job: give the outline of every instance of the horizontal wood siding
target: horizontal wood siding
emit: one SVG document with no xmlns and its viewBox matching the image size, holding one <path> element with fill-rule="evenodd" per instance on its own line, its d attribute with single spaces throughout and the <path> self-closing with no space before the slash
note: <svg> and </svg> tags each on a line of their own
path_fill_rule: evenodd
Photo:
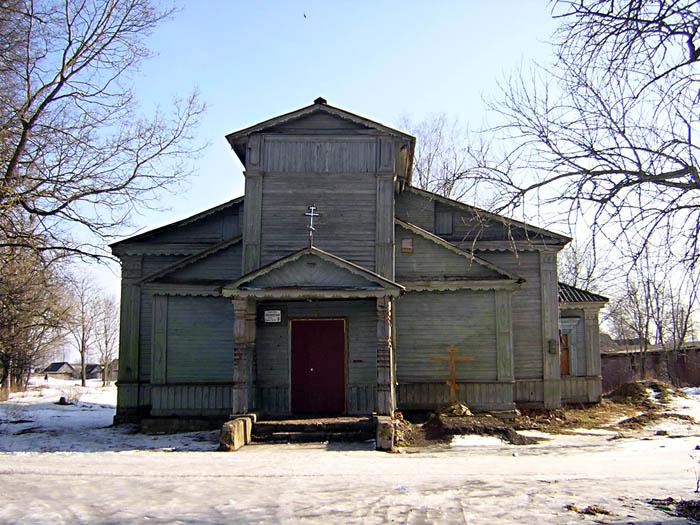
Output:
<svg viewBox="0 0 700 525">
<path fill-rule="evenodd" d="M 509 410 L 514 408 L 513 399 L 513 383 L 479 383 L 471 382 L 469 383 L 459 383 L 459 399 L 465 402 L 472 410 Z M 434 409 L 449 402 L 449 391 L 444 382 L 406 383 L 399 381 L 397 392 L 399 409 Z"/>
<path fill-rule="evenodd" d="M 326 113 L 318 112 L 309 115 L 303 118 L 294 120 L 290 122 L 276 126 L 266 131 L 277 133 L 303 133 L 307 134 L 322 133 L 326 134 L 337 133 L 343 134 L 354 133 L 359 133 L 366 134 L 372 131 L 376 133 L 375 131 L 345 119 L 340 118 Z"/>
<path fill-rule="evenodd" d="M 395 213 L 398 218 L 415 225 L 430 232 L 434 232 L 435 202 L 434 200 L 416 194 L 409 191 L 404 191 L 396 196 L 395 207 Z"/>
<path fill-rule="evenodd" d="M 376 199 L 376 180 L 374 174 L 324 174 L 302 173 L 293 174 L 266 173 L 263 177 L 261 252 L 261 265 L 266 265 L 308 245 L 308 218 L 304 216 L 308 206 L 315 203 L 321 215 L 315 222 L 316 228 L 314 240 L 317 247 L 371 270 L 375 269 Z"/>
<path fill-rule="evenodd" d="M 151 416 L 192 416 L 227 417 L 231 414 L 232 385 L 228 384 L 217 385 L 197 384 L 183 384 L 179 385 L 152 385 L 151 390 L 151 397 L 152 403 Z"/>
<path fill-rule="evenodd" d="M 147 255 L 143 257 L 143 263 L 142 276 L 147 276 L 150 274 L 158 271 L 185 258 L 185 255 Z"/>
<path fill-rule="evenodd" d="M 285 403 L 283 414 L 289 411 L 288 391 L 290 387 L 289 322 L 294 319 L 321 318 L 347 318 L 346 400 L 349 413 L 368 413 L 374 410 L 376 375 L 376 351 L 377 345 L 376 312 L 376 304 L 374 300 L 359 300 L 357 301 L 327 301 L 272 303 L 261 303 L 261 309 L 286 309 L 287 322 L 278 324 L 258 324 L 256 332 L 257 375 L 258 401 L 261 409 L 272 412 Z"/>
<path fill-rule="evenodd" d="M 495 300 L 493 291 L 461 291 L 438 293 L 419 292 L 408 293 L 395 302 L 397 334 L 396 357 L 398 382 L 433 381 L 438 382 L 447 380 L 448 367 L 446 362 L 437 362 L 432 357 L 447 356 L 447 348 L 451 345 L 457 346 L 461 355 L 475 356 L 475 360 L 457 365 L 457 376 L 459 381 L 488 381 L 497 379 Z"/>
<path fill-rule="evenodd" d="M 476 254 L 502 268 L 526 279 L 521 288 L 513 293 L 512 300 L 512 319 L 515 379 L 535 379 L 542 378 L 543 372 L 543 354 L 542 331 L 539 256 L 538 252 L 520 252 L 517 257 L 511 252 L 491 252 L 486 251 Z"/>
<path fill-rule="evenodd" d="M 167 276 L 167 280 L 176 282 L 185 281 L 212 280 L 217 280 L 234 281 L 242 275 L 241 271 L 242 267 L 242 244 L 238 243 L 226 249 L 222 250 L 183 269 L 172 273 Z"/>
<path fill-rule="evenodd" d="M 543 382 L 540 380 L 523 380 L 519 381 L 516 381 L 514 387 L 514 394 L 515 402 L 517 403 L 541 405 L 543 401 Z"/>
<path fill-rule="evenodd" d="M 254 279 L 250 284 L 256 288 L 263 288 L 294 287 L 298 286 L 324 288 L 345 287 L 353 288 L 354 287 L 363 288 L 374 285 L 363 277 L 322 259 L 315 255 L 305 255 L 267 274 Z M 373 286 L 379 289 L 381 285 L 377 284 Z"/>
<path fill-rule="evenodd" d="M 338 138 L 314 136 L 278 136 L 266 135 L 264 139 L 263 154 L 263 172 L 309 173 L 374 173 L 377 169 L 377 140 L 373 137 L 360 137 L 346 136 Z M 313 189 L 308 186 L 307 190 Z"/>
<path fill-rule="evenodd" d="M 460 277 L 464 278 L 487 279 L 497 276 L 495 272 L 476 263 L 468 261 L 466 257 L 457 254 L 409 231 L 397 226 L 395 233 L 395 269 L 396 279 L 400 282 L 404 280 L 431 280 Z M 413 248 L 412 253 L 404 253 L 401 248 L 402 242 L 405 238 L 411 240 Z"/>
<path fill-rule="evenodd" d="M 231 381 L 233 376 L 233 331 L 234 313 L 230 300 L 216 297 L 197 297 L 169 296 L 168 301 L 167 332 L 167 360 L 166 383 L 206 382 Z"/>
<path fill-rule="evenodd" d="M 239 221 L 239 205 L 231 206 L 218 212 L 207 215 L 193 222 L 178 227 L 171 230 L 158 233 L 147 242 L 156 243 L 207 243 L 214 244 L 223 240 L 233 238 L 241 234 L 241 229 Z"/>
</svg>

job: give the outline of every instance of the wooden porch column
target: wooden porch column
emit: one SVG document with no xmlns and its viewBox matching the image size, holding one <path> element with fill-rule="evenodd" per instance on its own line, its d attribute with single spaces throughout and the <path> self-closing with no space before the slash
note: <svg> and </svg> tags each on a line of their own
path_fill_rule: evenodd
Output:
<svg viewBox="0 0 700 525">
<path fill-rule="evenodd" d="M 234 316 L 233 382 L 232 397 L 232 415 L 245 414 L 254 410 L 255 390 L 255 331 L 256 309 L 255 300 L 247 298 L 233 298 Z"/>
<path fill-rule="evenodd" d="M 392 339 L 392 311 L 393 301 L 391 297 L 386 296 L 377 298 L 377 403 L 376 410 L 377 414 L 392 416 L 396 407 L 393 348 Z"/>
</svg>

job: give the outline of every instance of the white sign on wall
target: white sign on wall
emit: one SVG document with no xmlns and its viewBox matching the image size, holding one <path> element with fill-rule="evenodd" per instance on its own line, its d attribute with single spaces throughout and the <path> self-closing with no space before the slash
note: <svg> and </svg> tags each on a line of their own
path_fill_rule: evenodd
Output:
<svg viewBox="0 0 700 525">
<path fill-rule="evenodd" d="M 266 310 L 264 313 L 264 319 L 265 323 L 280 323 L 282 319 L 281 310 Z"/>
</svg>

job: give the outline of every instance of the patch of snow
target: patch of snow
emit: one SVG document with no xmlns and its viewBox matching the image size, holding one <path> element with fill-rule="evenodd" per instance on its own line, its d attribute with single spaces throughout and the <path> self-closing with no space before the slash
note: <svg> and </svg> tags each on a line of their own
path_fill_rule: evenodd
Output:
<svg viewBox="0 0 700 525">
<path fill-rule="evenodd" d="M 469 447 L 500 446 L 504 445 L 504 443 L 500 438 L 493 436 L 467 435 L 455 435 L 450 444 L 451 447 Z"/>
<path fill-rule="evenodd" d="M 373 451 L 367 443 L 270 445 L 252 445 L 233 453 L 214 452 L 216 433 L 192 433 L 167 436 L 147 436 L 134 433 L 134 427 L 109 427 L 114 411 L 114 388 L 92 384 L 80 392 L 80 402 L 71 406 L 53 405 L 62 391 L 74 385 L 48 382 L 0 404 L 0 484 L 3 488 L 2 523 L 85 523 L 102 522 L 213 523 L 306 522 L 310 523 L 465 522 L 472 524 L 531 523 L 591 523 L 666 522 L 681 523 L 645 503 L 648 498 L 694 499 L 696 459 L 690 458 L 699 442 L 700 427 L 693 425 L 693 434 L 674 439 L 646 434 L 613 441 L 608 434 L 583 430 L 578 434 L 553 435 L 530 431 L 524 434 L 548 439 L 536 445 L 518 446 L 478 438 L 472 445 L 426 448 L 407 454 L 390 454 Z M 611 511 L 611 516 L 583 517 L 564 508 L 570 504 L 582 509 L 593 504 Z M 698 408 L 698 398 L 676 400 L 692 411 Z M 10 423 L 26 418 L 32 423 Z"/>
</svg>

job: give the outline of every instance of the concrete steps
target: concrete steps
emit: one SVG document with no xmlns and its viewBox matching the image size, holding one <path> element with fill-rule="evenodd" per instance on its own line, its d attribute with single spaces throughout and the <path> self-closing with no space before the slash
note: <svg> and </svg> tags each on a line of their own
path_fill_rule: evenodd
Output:
<svg viewBox="0 0 700 525">
<path fill-rule="evenodd" d="M 266 420 L 255 422 L 252 431 L 253 442 L 264 443 L 289 443 L 312 442 L 325 442 L 329 441 L 342 442 L 363 441 L 374 439 L 376 430 L 374 422 L 371 418 L 363 417 L 340 417 L 336 418 L 312 418 L 281 420 Z"/>
</svg>

